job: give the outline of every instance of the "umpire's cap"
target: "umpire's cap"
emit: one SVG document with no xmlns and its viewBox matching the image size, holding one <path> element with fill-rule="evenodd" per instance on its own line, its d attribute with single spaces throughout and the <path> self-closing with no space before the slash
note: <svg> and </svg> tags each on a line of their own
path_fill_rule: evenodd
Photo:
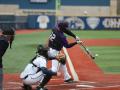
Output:
<svg viewBox="0 0 120 90">
<path fill-rule="evenodd" d="M 15 29 L 12 27 L 4 27 L 6 28 L 2 28 L 2 34 L 5 35 L 15 35 Z"/>
</svg>

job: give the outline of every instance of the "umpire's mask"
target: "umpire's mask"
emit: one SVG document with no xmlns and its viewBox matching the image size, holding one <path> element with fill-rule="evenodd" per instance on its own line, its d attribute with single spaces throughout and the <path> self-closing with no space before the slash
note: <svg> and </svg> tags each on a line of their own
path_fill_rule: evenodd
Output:
<svg viewBox="0 0 120 90">
<path fill-rule="evenodd" d="M 9 42 L 10 48 L 12 47 L 12 43 L 14 39 L 15 35 L 15 29 L 12 27 L 9 27 L 1 29 L 3 30 L 2 34 L 4 35 L 8 35 L 7 36 Z"/>
</svg>

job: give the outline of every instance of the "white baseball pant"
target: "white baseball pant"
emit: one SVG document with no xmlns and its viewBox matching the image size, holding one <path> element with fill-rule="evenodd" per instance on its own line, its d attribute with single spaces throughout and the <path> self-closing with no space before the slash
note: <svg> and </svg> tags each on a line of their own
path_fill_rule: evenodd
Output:
<svg viewBox="0 0 120 90">
<path fill-rule="evenodd" d="M 60 63 L 60 67 L 59 64 L 59 62 L 55 59 L 52 60 L 52 65 L 51 70 L 54 72 L 58 72 L 59 68 L 58 70 L 58 66 L 60 69 L 61 70 L 63 71 L 64 76 L 64 80 L 67 80 L 71 78 L 71 77 L 68 72 L 66 65 L 65 63 L 65 65 L 61 64 Z M 54 49 L 50 48 L 48 51 L 48 56 L 51 57 L 56 57 L 60 51 L 58 51 Z"/>
</svg>

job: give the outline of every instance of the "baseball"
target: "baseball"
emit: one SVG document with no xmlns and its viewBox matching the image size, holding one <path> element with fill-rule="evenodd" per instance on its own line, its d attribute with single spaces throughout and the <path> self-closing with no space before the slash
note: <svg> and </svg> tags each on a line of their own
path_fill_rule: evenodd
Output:
<svg viewBox="0 0 120 90">
<path fill-rule="evenodd" d="M 83 12 L 85 16 L 86 15 L 89 13 L 86 11 Z"/>
<path fill-rule="evenodd" d="M 95 54 L 95 56 L 100 56 L 97 54 Z"/>
</svg>

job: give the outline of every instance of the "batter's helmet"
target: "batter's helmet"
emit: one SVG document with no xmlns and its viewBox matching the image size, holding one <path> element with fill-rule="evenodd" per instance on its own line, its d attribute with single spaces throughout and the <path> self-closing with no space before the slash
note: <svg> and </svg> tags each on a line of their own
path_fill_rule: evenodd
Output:
<svg viewBox="0 0 120 90">
<path fill-rule="evenodd" d="M 58 23 L 58 27 L 62 29 L 67 28 L 68 28 L 69 24 L 67 21 L 59 21 Z"/>
</svg>

